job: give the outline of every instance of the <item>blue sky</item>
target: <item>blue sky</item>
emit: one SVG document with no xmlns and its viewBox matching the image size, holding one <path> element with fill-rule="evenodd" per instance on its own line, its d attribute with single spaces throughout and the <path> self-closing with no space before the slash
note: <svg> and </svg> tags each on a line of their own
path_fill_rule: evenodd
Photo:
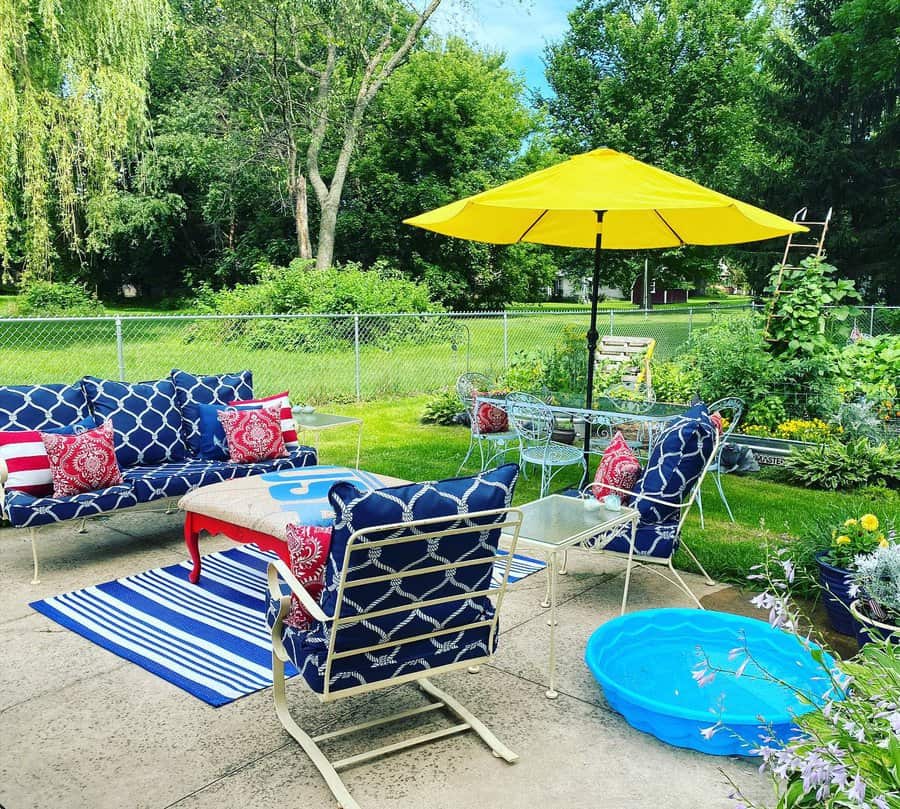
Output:
<svg viewBox="0 0 900 809">
<path fill-rule="evenodd" d="M 577 0 L 458 0 L 444 0 L 433 18 L 433 27 L 442 34 L 459 33 L 472 42 L 492 49 L 507 52 L 509 68 L 524 74 L 527 85 L 534 90 L 547 91 L 544 75 L 543 53 L 546 43 L 560 39 L 567 27 L 567 13 L 575 7 Z"/>
</svg>

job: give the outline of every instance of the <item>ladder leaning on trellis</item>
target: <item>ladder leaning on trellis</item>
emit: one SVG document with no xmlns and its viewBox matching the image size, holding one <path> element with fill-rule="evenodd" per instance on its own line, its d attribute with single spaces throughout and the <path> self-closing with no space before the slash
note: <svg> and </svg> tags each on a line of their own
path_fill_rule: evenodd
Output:
<svg viewBox="0 0 900 809">
<path fill-rule="evenodd" d="M 807 220 L 808 211 L 807 207 L 803 207 L 794 214 L 793 219 L 794 223 L 808 228 L 808 232 L 789 234 L 769 305 L 764 336 L 770 341 L 770 328 L 778 295 L 782 294 L 781 286 L 784 270 L 799 269 L 801 260 L 810 256 L 820 259 L 824 253 L 824 244 L 832 215 L 832 207 L 829 208 L 823 220 Z M 818 238 L 814 235 L 818 229 Z M 808 252 L 802 254 L 803 249 Z M 803 241 L 794 241 L 798 239 Z"/>
</svg>

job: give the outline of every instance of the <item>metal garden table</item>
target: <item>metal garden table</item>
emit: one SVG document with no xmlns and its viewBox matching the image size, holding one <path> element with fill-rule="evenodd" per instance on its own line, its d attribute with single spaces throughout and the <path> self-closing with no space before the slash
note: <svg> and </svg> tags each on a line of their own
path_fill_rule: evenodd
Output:
<svg viewBox="0 0 900 809">
<path fill-rule="evenodd" d="M 582 541 L 591 537 L 608 532 L 625 524 L 631 524 L 631 539 L 629 543 L 629 564 L 626 576 L 626 592 L 634 549 L 634 540 L 639 514 L 635 508 L 623 507 L 618 511 L 610 511 L 603 507 L 588 510 L 582 498 L 553 494 L 520 506 L 523 518 L 518 537 L 518 545 L 526 544 L 546 552 L 548 563 L 548 593 L 541 606 L 550 609 L 549 681 L 546 696 L 550 699 L 556 699 L 558 695 L 555 678 L 556 656 L 555 648 L 557 616 L 557 578 L 559 570 L 558 555 Z"/>
<path fill-rule="evenodd" d="M 300 407 L 294 407 L 292 411 L 298 430 L 308 431 L 315 434 L 315 448 L 318 452 L 319 436 L 320 431 L 356 424 L 357 428 L 356 461 L 355 468 L 359 469 L 360 456 L 363 422 L 361 418 L 322 413 L 315 411 L 311 413 L 305 412 Z"/>
</svg>

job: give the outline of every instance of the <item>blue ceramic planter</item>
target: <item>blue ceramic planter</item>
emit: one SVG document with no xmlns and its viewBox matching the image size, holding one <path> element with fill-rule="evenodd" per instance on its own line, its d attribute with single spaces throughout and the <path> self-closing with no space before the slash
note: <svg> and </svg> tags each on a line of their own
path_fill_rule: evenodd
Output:
<svg viewBox="0 0 900 809">
<path fill-rule="evenodd" d="M 857 636 L 858 623 L 850 611 L 850 605 L 854 600 L 849 593 L 848 570 L 831 565 L 824 559 L 828 551 L 820 551 L 815 557 L 819 567 L 819 580 L 823 590 L 824 605 L 832 628 L 839 633 L 850 636 Z"/>
</svg>

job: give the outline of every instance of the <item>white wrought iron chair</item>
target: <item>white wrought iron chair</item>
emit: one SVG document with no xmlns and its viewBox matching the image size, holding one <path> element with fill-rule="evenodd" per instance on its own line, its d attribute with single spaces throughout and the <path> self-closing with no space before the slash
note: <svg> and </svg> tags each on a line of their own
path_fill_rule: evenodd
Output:
<svg viewBox="0 0 900 809">
<path fill-rule="evenodd" d="M 507 411 L 510 422 L 519 438 L 520 452 L 520 464 L 523 468 L 523 474 L 528 463 L 540 466 L 541 473 L 540 498 L 545 496 L 554 477 L 565 467 L 577 465 L 581 466 L 583 479 L 587 472 L 587 462 L 583 452 L 579 447 L 552 441 L 552 435 L 555 424 L 553 413 L 547 404 L 537 397 L 526 393 L 515 392 L 507 396 Z"/>
<path fill-rule="evenodd" d="M 428 677 L 465 668 L 475 673 L 479 664 L 490 660 L 496 645 L 499 616 L 523 515 L 518 509 L 504 508 L 366 527 L 352 532 L 341 557 L 344 563 L 334 581 L 327 580 L 322 606 L 313 599 L 282 561 L 271 561 L 268 570 L 270 601 L 268 620 L 272 630 L 274 701 L 279 720 L 315 764 L 342 809 L 360 809 L 337 772 L 390 753 L 472 730 L 490 747 L 495 756 L 513 764 L 518 758 L 469 709 L 434 685 Z M 285 663 L 292 662 L 322 703 L 412 682 L 429 698 L 427 704 L 311 737 L 290 714 L 285 691 Z M 443 709 L 453 717 L 456 724 L 334 761 L 325 754 L 320 744 L 357 732 Z M 283 622 L 291 607 L 290 592 L 296 595 L 314 620 L 308 631 L 294 629 Z M 504 569 L 499 584 L 492 587 L 494 564 L 499 559 Z M 509 539 L 508 553 L 498 552 L 499 532 Z M 333 610 L 322 609 L 329 591 L 333 598 Z"/>
<path fill-rule="evenodd" d="M 505 458 L 506 454 L 517 445 L 518 435 L 512 430 L 488 433 L 481 432 L 478 417 L 477 398 L 479 394 L 489 393 L 493 386 L 489 378 L 483 374 L 471 372 L 460 375 L 456 384 L 456 390 L 460 403 L 470 420 L 470 443 L 465 456 L 457 471 L 457 476 L 461 473 L 477 445 L 480 459 L 480 471 L 484 471 L 495 461 Z M 500 409 L 498 405 L 491 405 Z"/>
<path fill-rule="evenodd" d="M 632 501 L 627 504 L 640 509 L 640 516 L 633 539 L 630 526 L 624 526 L 615 532 L 601 535 L 581 543 L 583 548 L 625 559 L 627 563 L 621 610 L 623 615 L 626 608 L 632 570 L 636 567 L 646 567 L 684 592 L 702 610 L 702 604 L 674 567 L 672 560 L 679 547 L 683 549 L 699 570 L 708 585 L 715 584 L 701 563 L 681 537 L 683 526 L 692 505 L 698 497 L 704 479 L 718 455 L 720 444 L 719 436 L 712 427 L 712 433 L 701 437 L 694 451 L 703 461 L 698 474 L 686 476 L 678 468 L 668 475 L 669 483 L 664 484 L 665 493 L 659 497 L 646 494 L 646 480 L 651 468 L 646 468 L 634 491 L 627 491 L 607 483 L 605 487 Z M 593 497 L 595 488 L 601 484 L 591 483 L 582 492 L 582 497 Z M 658 462 L 651 469 L 661 470 L 663 463 L 654 449 L 650 455 Z M 660 571 L 660 566 L 669 567 L 667 572 Z"/>
<path fill-rule="evenodd" d="M 717 489 L 731 522 L 736 522 L 727 499 L 722 484 L 721 454 L 727 444 L 729 436 L 735 432 L 744 411 L 745 404 L 742 399 L 735 397 L 728 397 L 717 400 L 709 406 L 709 411 L 713 413 L 718 412 L 729 419 L 729 424 L 721 437 L 715 457 L 709 469 L 713 476 Z M 697 491 L 697 499 L 701 528 L 705 528 L 702 501 L 702 492 Z"/>
</svg>

